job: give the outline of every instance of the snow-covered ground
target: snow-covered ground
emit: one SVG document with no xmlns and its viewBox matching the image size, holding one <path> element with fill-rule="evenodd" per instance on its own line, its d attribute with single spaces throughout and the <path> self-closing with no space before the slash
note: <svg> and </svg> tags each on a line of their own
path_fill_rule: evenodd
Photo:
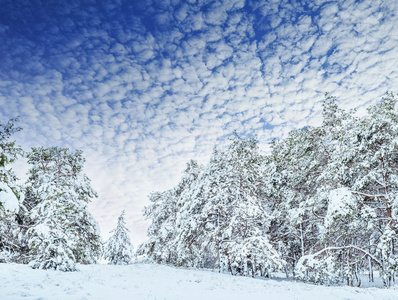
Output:
<svg viewBox="0 0 398 300">
<path fill-rule="evenodd" d="M 79 266 L 80 272 L 62 272 L 54 271 L 34 270 L 25 265 L 7 264 L 0 264 L 0 299 L 4 300 L 13 299 L 136 299 L 203 299 L 207 300 L 214 299 L 303 299 L 307 300 L 312 299 L 356 299 L 360 300 L 373 299 L 398 299 L 398 288 L 383 289 L 373 288 L 328 287 L 281 280 L 265 279 L 255 279 L 244 277 L 239 277 L 208 271 L 190 270 L 152 264 L 136 264 L 125 266 L 95 265 Z"/>
</svg>

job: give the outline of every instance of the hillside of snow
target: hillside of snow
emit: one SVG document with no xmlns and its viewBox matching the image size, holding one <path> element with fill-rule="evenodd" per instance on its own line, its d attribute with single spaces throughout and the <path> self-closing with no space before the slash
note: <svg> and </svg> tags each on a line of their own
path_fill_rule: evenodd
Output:
<svg viewBox="0 0 398 300">
<path fill-rule="evenodd" d="M 301 299 L 305 300 L 314 299 L 330 300 L 339 299 L 356 299 L 360 300 L 375 299 L 398 299 L 398 288 L 394 287 L 389 289 L 369 288 L 337 287 L 318 286 L 304 283 L 270 279 L 256 279 L 245 277 L 238 277 L 215 272 L 183 269 L 153 264 L 136 264 L 125 266 L 101 265 L 79 265 L 80 272 L 63 272 L 47 270 L 34 270 L 25 265 L 9 264 L 0 264 L 0 300 L 26 299 L 170 299 L 174 300 L 181 299 L 227 299 L 231 300 L 236 299 Z"/>
</svg>

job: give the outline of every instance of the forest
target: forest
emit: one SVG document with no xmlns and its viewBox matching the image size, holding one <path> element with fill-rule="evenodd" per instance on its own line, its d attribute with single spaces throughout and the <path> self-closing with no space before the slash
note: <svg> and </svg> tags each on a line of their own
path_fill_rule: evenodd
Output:
<svg viewBox="0 0 398 300">
<path fill-rule="evenodd" d="M 204 167 L 193 161 L 189 162 L 179 184 L 172 189 L 150 195 L 151 204 L 145 208 L 144 214 L 151 223 L 147 233 L 149 240 L 140 246 L 138 253 L 149 257 L 159 263 L 200 268 L 212 268 L 235 275 L 268 277 L 278 270 L 285 272 L 287 277 L 319 284 L 334 284 L 361 285 L 361 275 L 366 274 L 371 283 L 375 276 L 380 276 L 387 287 L 394 282 L 398 269 L 398 101 L 392 93 L 388 93 L 377 105 L 369 107 L 366 115 L 358 116 L 354 110 L 348 112 L 339 108 L 335 98 L 327 94 L 323 103 L 323 121 L 319 127 L 305 127 L 290 132 L 287 138 L 272 141 L 271 154 L 263 155 L 255 138 L 242 139 L 235 133 L 228 148 L 222 151 L 215 148 L 208 164 Z"/>
<path fill-rule="evenodd" d="M 368 114 L 359 116 L 355 111 L 345 111 L 338 107 L 336 99 L 327 94 L 323 103 L 323 120 L 319 127 L 308 126 L 290 132 L 286 138 L 272 141 L 270 154 L 263 154 L 255 138 L 241 138 L 237 132 L 233 134 L 228 148 L 221 150 L 215 147 L 208 165 L 201 165 L 193 160 L 188 163 L 180 181 L 175 187 L 165 191 L 152 193 L 149 197 L 150 203 L 144 210 L 144 215 L 151 223 L 147 231 L 148 239 L 136 252 L 157 263 L 196 268 L 214 269 L 234 275 L 271 277 L 274 272 L 283 271 L 288 278 L 321 284 L 343 284 L 360 286 L 364 273 L 370 282 L 379 275 L 387 287 L 395 282 L 398 266 L 398 109 L 397 99 L 389 92 L 380 102 L 368 108 Z M 122 213 L 112 237 L 105 246 L 101 239 L 98 224 L 87 209 L 87 203 L 97 196 L 83 170 L 84 160 L 81 150 L 71 151 L 65 148 L 33 148 L 27 154 L 11 140 L 13 134 L 22 129 L 15 125 L 18 120 L 12 119 L 6 124 L 0 124 L 0 261 L 26 263 L 33 268 L 75 271 L 77 263 L 92 264 L 103 256 L 113 264 L 126 264 L 131 262 L 133 253 Z M 30 167 L 28 181 L 20 186 L 10 166 L 21 155 L 27 156 Z"/>
</svg>

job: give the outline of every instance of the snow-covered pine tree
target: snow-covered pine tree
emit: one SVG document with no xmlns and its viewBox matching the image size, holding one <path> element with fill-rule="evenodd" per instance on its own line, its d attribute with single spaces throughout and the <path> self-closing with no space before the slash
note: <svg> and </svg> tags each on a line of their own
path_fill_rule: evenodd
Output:
<svg viewBox="0 0 398 300">
<path fill-rule="evenodd" d="M 268 238 L 267 231 L 271 219 L 261 201 L 260 187 L 262 182 L 262 157 L 258 151 L 257 141 L 251 139 L 242 140 L 236 134 L 229 147 L 224 153 L 215 149 L 209 164 L 204 170 L 194 162 L 190 162 L 179 185 L 175 188 L 161 193 L 153 193 L 150 198 L 153 204 L 145 208 L 145 216 L 152 221 L 148 231 L 149 240 L 139 247 L 139 254 L 147 254 L 156 261 L 188 266 L 214 268 L 221 268 L 234 274 L 249 275 L 267 275 L 269 271 L 281 268 L 283 263 Z"/>
<path fill-rule="evenodd" d="M 356 154 L 349 149 L 352 145 L 351 134 L 357 120 L 354 116 L 354 111 L 347 112 L 339 108 L 335 98 L 327 94 L 323 104 L 323 121 L 321 126 L 314 129 L 314 139 L 315 143 L 310 152 L 314 159 L 314 163 L 318 161 L 319 167 L 312 170 L 310 177 L 315 183 L 311 193 L 306 196 L 300 205 L 306 208 L 312 218 L 309 228 L 317 227 L 316 237 L 307 244 L 311 247 L 302 256 L 298 262 L 296 270 L 296 278 L 314 281 L 320 283 L 341 283 L 348 278 L 351 283 L 355 275 L 355 262 L 357 257 L 353 248 L 343 248 L 360 238 L 361 234 L 365 234 L 365 223 L 355 227 L 353 221 L 359 213 L 355 209 L 357 203 L 346 187 L 350 185 L 352 169 L 349 165 L 344 165 L 344 162 L 350 162 Z M 349 202 L 346 207 L 340 205 Z M 366 208 L 362 213 L 367 213 Z M 334 223 L 332 220 L 339 221 Z"/>
<path fill-rule="evenodd" d="M 17 119 L 11 119 L 5 124 L 0 124 L 0 261 L 7 261 L 15 259 L 20 253 L 20 244 L 18 239 L 19 227 L 16 220 L 22 195 L 20 189 L 16 184 L 16 177 L 9 165 L 13 163 L 22 153 L 22 149 L 16 145 L 14 141 L 10 141 L 10 137 L 15 133 L 21 130 L 21 128 L 15 126 Z"/>
<path fill-rule="evenodd" d="M 84 161 L 81 151 L 70 152 L 69 149 L 56 147 L 46 148 L 33 148 L 28 155 L 28 163 L 32 165 L 29 174 L 25 205 L 28 209 L 25 213 L 25 221 L 28 228 L 26 233 L 30 259 L 30 264 L 33 268 L 54 269 L 65 271 L 75 271 L 75 262 L 86 263 L 94 263 L 101 253 L 102 245 L 98 225 L 87 209 L 87 205 L 91 198 L 96 196 L 95 191 L 91 188 L 90 181 L 86 175 L 82 173 Z"/>
<path fill-rule="evenodd" d="M 286 273 L 293 275 L 295 265 L 300 257 L 311 251 L 318 240 L 321 222 L 316 215 L 318 208 L 313 206 L 309 201 L 315 194 L 321 184 L 318 180 L 318 176 L 328 161 L 324 148 L 321 143 L 319 129 L 311 127 L 306 127 L 302 129 L 291 131 L 286 139 L 272 142 L 272 152 L 266 159 L 262 190 L 265 195 L 264 200 L 270 208 L 273 217 L 270 228 L 270 234 L 272 242 L 281 244 L 281 255 L 287 260 Z"/>
<path fill-rule="evenodd" d="M 134 254 L 133 250 L 133 246 L 130 240 L 128 233 L 129 231 L 126 225 L 125 219 L 124 218 L 125 212 L 124 209 L 118 219 L 117 227 L 111 231 L 112 235 L 107 242 L 105 250 L 104 258 L 110 261 L 109 264 L 118 265 L 124 265 L 131 264 Z"/>
<path fill-rule="evenodd" d="M 173 189 L 176 200 L 176 216 L 173 230 L 174 232 L 174 238 L 170 246 L 175 257 L 174 263 L 179 266 L 203 267 L 212 265 L 211 258 L 208 257 L 206 252 L 203 248 L 202 240 L 195 234 L 195 223 L 189 221 L 190 219 L 190 208 L 194 201 L 194 197 L 192 197 L 192 193 L 195 193 L 195 187 L 200 177 L 203 170 L 203 167 L 193 160 L 187 163 L 187 168 L 184 170 L 182 178 L 179 184 Z M 187 232 L 187 236 L 183 234 Z M 193 238 L 195 235 L 197 238 Z"/>
<path fill-rule="evenodd" d="M 339 108 L 335 98 L 327 95 L 323 105 L 323 124 L 319 127 L 307 127 L 290 132 L 288 138 L 272 143 L 272 154 L 267 156 L 263 164 L 250 143 L 233 142 L 231 147 L 225 151 L 214 150 L 209 164 L 191 181 L 187 180 L 174 189 L 151 195 L 152 206 L 148 207 L 145 214 L 153 222 L 148 232 L 150 238 L 145 247 L 160 262 L 201 267 L 224 266 L 233 273 L 248 274 L 265 274 L 267 269 L 277 266 L 281 256 L 289 261 L 289 267 L 286 271 L 300 279 L 329 284 L 334 283 L 360 284 L 358 273 L 366 269 L 372 279 L 373 270 L 379 270 L 387 286 L 396 277 L 398 266 L 398 137 L 398 105 L 394 95 L 388 94 L 381 102 L 369 108 L 368 116 L 356 116 L 353 111 L 347 112 Z"/>
<path fill-rule="evenodd" d="M 269 271 L 280 268 L 283 263 L 279 256 L 269 241 L 266 233 L 269 225 L 270 219 L 260 200 L 260 196 L 262 156 L 258 152 L 257 142 L 252 139 L 242 140 L 236 134 L 229 148 L 224 153 L 215 149 L 209 164 L 196 181 L 184 194 L 185 204 L 178 214 L 179 223 L 178 227 L 179 247 L 183 247 L 195 254 L 196 258 L 213 257 L 213 267 L 218 267 L 229 271 L 234 274 L 249 275 L 264 275 Z"/>
<path fill-rule="evenodd" d="M 358 255 L 363 257 L 363 251 L 374 267 L 379 269 L 386 285 L 390 284 L 398 269 L 398 203 L 398 153 L 398 101 L 392 93 L 388 93 L 379 104 L 369 107 L 367 116 L 358 119 L 350 133 L 345 136 L 346 141 L 345 146 L 339 153 L 351 153 L 352 160 L 343 160 L 342 166 L 350 170 L 350 189 L 357 199 L 358 206 L 355 223 L 357 227 L 362 229 L 363 236 L 356 234 L 356 244 L 362 251 Z M 366 266 L 367 261 L 361 263 Z"/>
<path fill-rule="evenodd" d="M 199 239 L 194 240 L 184 241 L 181 230 L 185 232 L 191 229 L 188 219 L 187 213 L 192 202 L 191 192 L 202 171 L 202 167 L 195 161 L 191 160 L 187 165 L 180 182 L 175 188 L 162 192 L 156 192 L 151 194 L 149 198 L 152 204 L 144 208 L 144 216 L 152 222 L 147 231 L 148 240 L 138 247 L 137 253 L 140 255 L 146 255 L 150 258 L 159 263 L 170 263 L 177 265 L 195 266 L 196 267 L 203 266 L 202 259 L 199 249 L 201 249 L 201 243 Z M 191 247 L 186 247 L 187 242 Z"/>
<path fill-rule="evenodd" d="M 349 284 L 360 284 L 358 272 L 368 268 L 370 281 L 373 276 L 373 269 L 378 269 L 386 285 L 393 280 L 398 267 L 397 238 L 397 211 L 398 180 L 396 175 L 398 170 L 397 141 L 398 121 L 397 101 L 393 94 L 387 94 L 383 101 L 369 108 L 369 115 L 354 117 L 338 108 L 333 98 L 327 98 L 324 107 L 324 121 L 320 129 L 320 139 L 328 150 L 328 162 L 317 176 L 317 181 L 321 183 L 311 201 L 320 221 L 316 223 L 322 228 L 314 252 L 301 258 L 296 273 L 304 279 L 309 277 L 320 282 L 345 282 Z M 326 268 L 331 272 L 325 273 Z"/>
<path fill-rule="evenodd" d="M 150 194 L 149 201 L 152 203 L 144 209 L 144 214 L 145 218 L 152 221 L 152 222 L 147 231 L 148 240 L 139 246 L 137 250 L 137 255 L 146 255 L 155 262 L 162 263 L 174 263 L 175 259 L 175 252 L 171 245 L 175 238 L 175 230 L 174 232 L 176 216 L 176 200 L 173 189 L 162 192 L 155 192 Z"/>
</svg>

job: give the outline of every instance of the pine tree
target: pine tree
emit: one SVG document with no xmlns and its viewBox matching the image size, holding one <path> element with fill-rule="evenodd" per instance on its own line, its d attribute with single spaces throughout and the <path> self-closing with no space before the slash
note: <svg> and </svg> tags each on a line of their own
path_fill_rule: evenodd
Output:
<svg viewBox="0 0 398 300">
<path fill-rule="evenodd" d="M 200 173 L 195 181 L 185 189 L 177 203 L 176 239 L 174 244 L 181 258 L 181 252 L 186 261 L 180 263 L 196 266 L 216 267 L 227 270 L 234 274 L 250 275 L 263 274 L 273 269 L 277 269 L 282 266 L 282 262 L 270 243 L 266 234 L 270 219 L 260 200 L 261 172 L 262 157 L 258 152 L 257 143 L 254 139 L 242 140 L 236 135 L 229 148 L 224 153 L 215 149 L 209 164 L 204 171 Z M 253 243 L 262 248 L 254 252 Z M 264 261 L 264 256 L 269 258 L 268 262 Z M 264 253 L 273 254 L 268 256 Z"/>
<path fill-rule="evenodd" d="M 28 209 L 25 213 L 25 221 L 28 228 L 26 234 L 32 268 L 53 269 L 65 271 L 75 271 L 75 263 L 94 263 L 101 253 L 102 245 L 98 225 L 87 209 L 87 205 L 91 198 L 96 196 L 95 191 L 91 188 L 90 181 L 82 172 L 84 160 L 81 150 L 70 153 L 69 149 L 56 147 L 46 148 L 33 148 L 28 155 L 28 163 L 32 165 L 29 174 L 25 205 Z"/>
<path fill-rule="evenodd" d="M 20 202 L 24 199 L 20 189 L 16 184 L 16 177 L 9 165 L 13 163 L 22 153 L 22 149 L 16 145 L 14 141 L 10 141 L 10 137 L 22 128 L 14 126 L 18 119 L 11 119 L 5 124 L 0 124 L 0 261 L 6 261 L 15 260 L 20 253 L 21 247 L 18 236 L 20 230 L 17 221 Z"/>
<path fill-rule="evenodd" d="M 176 219 L 176 200 L 174 196 L 173 190 L 168 190 L 163 192 L 154 192 L 148 197 L 152 204 L 144 208 L 144 217 L 153 221 L 147 230 L 148 240 L 138 247 L 137 254 L 142 255 L 146 255 L 157 263 L 169 263 L 174 262 L 175 254 L 171 245 L 175 237 L 174 227 Z"/>
<path fill-rule="evenodd" d="M 282 244 L 283 256 L 288 262 L 286 270 L 287 274 L 293 274 L 295 265 L 300 257 L 311 251 L 318 240 L 320 229 L 320 221 L 317 216 L 323 209 L 311 201 L 321 185 L 318 177 L 328 161 L 324 148 L 321 142 L 319 129 L 311 127 L 301 129 L 290 132 L 288 138 L 272 143 L 272 154 L 267 157 L 265 166 L 263 191 L 264 195 L 264 200 L 270 208 L 270 213 L 273 217 L 270 228 L 271 241 Z"/>
<path fill-rule="evenodd" d="M 398 266 L 397 237 L 397 203 L 398 182 L 396 174 L 398 169 L 397 142 L 396 134 L 398 127 L 397 101 L 392 94 L 387 94 L 383 101 L 368 109 L 369 115 L 356 117 L 339 109 L 332 98 L 326 99 L 324 107 L 324 122 L 319 130 L 322 134 L 318 136 L 327 149 L 328 158 L 326 166 L 317 174 L 317 180 L 320 184 L 311 201 L 319 220 L 318 225 L 321 229 L 317 240 L 318 242 L 312 253 L 301 258 L 297 270 L 304 279 L 308 276 L 321 282 L 345 282 L 351 285 L 360 283 L 358 271 L 367 267 L 370 275 L 378 268 L 386 285 L 393 279 Z M 324 269 L 335 270 L 335 272 L 324 273 Z"/>
<path fill-rule="evenodd" d="M 368 116 L 358 119 L 350 133 L 346 135 L 346 146 L 341 150 L 352 154 L 352 159 L 343 161 L 343 165 L 350 170 L 351 180 L 350 189 L 357 198 L 358 206 L 356 223 L 358 228 L 362 228 L 361 232 L 365 234 L 359 241 L 361 235 L 357 236 L 357 243 L 363 249 L 367 249 L 371 244 L 375 245 L 366 253 L 378 255 L 378 259 L 371 259 L 372 263 L 379 268 L 384 281 L 386 285 L 390 284 L 398 268 L 398 251 L 397 247 L 398 239 L 398 204 L 396 200 L 398 195 L 398 179 L 397 175 L 398 165 L 398 141 L 397 137 L 398 127 L 398 121 L 397 100 L 392 93 L 388 93 L 381 102 L 368 108 Z"/>
<path fill-rule="evenodd" d="M 320 127 L 307 127 L 291 131 L 288 138 L 272 142 L 272 153 L 265 158 L 259 155 L 255 141 L 236 138 L 225 152 L 215 149 L 208 165 L 202 170 L 193 172 L 194 176 L 185 176 L 177 187 L 151 196 L 152 205 L 146 208 L 145 216 L 153 222 L 148 231 L 149 240 L 142 249 L 157 261 L 180 265 L 211 268 L 218 267 L 234 274 L 267 276 L 268 271 L 284 266 L 287 276 L 291 274 L 299 279 L 325 284 L 345 283 L 349 285 L 361 285 L 359 272 L 367 270 L 372 282 L 374 269 L 378 271 L 387 286 L 395 279 L 398 268 L 398 137 L 398 102 L 390 92 L 382 101 L 368 109 L 368 115 L 358 117 L 353 110 L 348 112 L 340 109 L 335 98 L 327 95 L 323 105 L 323 121 Z"/>
<path fill-rule="evenodd" d="M 138 247 L 137 253 L 141 255 L 146 255 L 150 258 L 159 263 L 171 263 L 179 266 L 183 265 L 190 266 L 203 266 L 200 253 L 198 248 L 200 248 L 199 239 L 194 239 L 184 242 L 185 237 L 182 237 L 183 232 L 189 231 L 191 227 L 187 220 L 189 219 L 189 208 L 193 202 L 189 194 L 194 188 L 196 182 L 200 176 L 202 168 L 196 161 L 191 160 L 187 165 L 180 182 L 175 188 L 162 192 L 156 192 L 151 194 L 149 198 L 151 205 L 147 206 L 144 211 L 144 216 L 152 222 L 147 231 L 148 240 Z M 186 248 L 186 243 L 190 244 L 190 247 Z M 195 235 L 195 233 L 188 234 L 190 236 Z"/>
<path fill-rule="evenodd" d="M 133 257 L 133 246 L 130 241 L 128 234 L 129 230 L 127 229 L 126 224 L 124 218 L 125 213 L 124 209 L 118 219 L 117 227 L 111 231 L 112 235 L 107 242 L 107 246 L 106 246 L 104 258 L 109 260 L 110 264 L 117 265 L 122 265 L 131 264 Z"/>
</svg>

